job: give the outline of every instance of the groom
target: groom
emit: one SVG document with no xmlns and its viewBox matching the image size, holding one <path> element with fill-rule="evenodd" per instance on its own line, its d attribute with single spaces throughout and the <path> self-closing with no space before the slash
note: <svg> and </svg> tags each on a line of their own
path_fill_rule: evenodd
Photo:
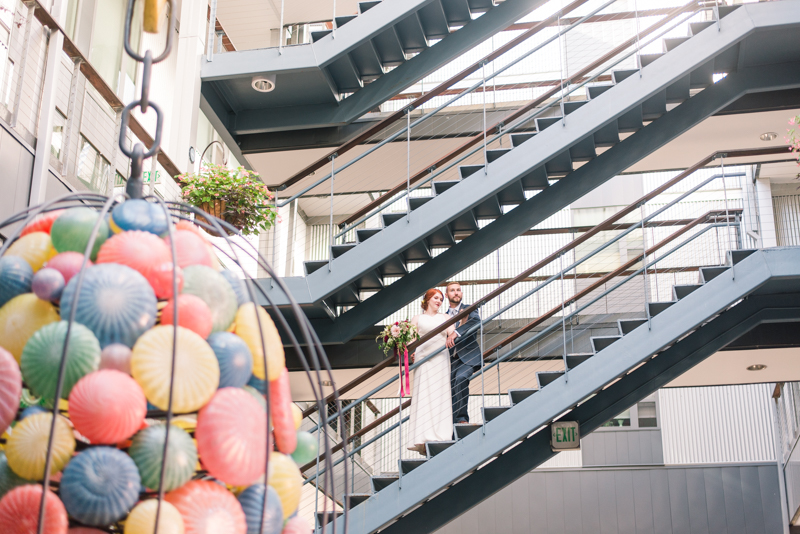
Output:
<svg viewBox="0 0 800 534">
<path fill-rule="evenodd" d="M 481 360 L 481 351 L 476 338 L 477 331 L 467 334 L 470 329 L 479 324 L 481 319 L 477 310 L 471 312 L 467 317 L 462 319 L 457 323 L 455 331 L 447 338 L 446 345 L 450 349 L 451 359 L 451 385 L 453 412 L 453 420 L 456 424 L 469 422 L 468 408 L 469 392 L 469 379 L 480 366 Z M 462 290 L 459 282 L 450 282 L 446 288 L 446 293 L 450 306 L 447 314 L 452 317 L 470 305 L 462 303 Z"/>
</svg>

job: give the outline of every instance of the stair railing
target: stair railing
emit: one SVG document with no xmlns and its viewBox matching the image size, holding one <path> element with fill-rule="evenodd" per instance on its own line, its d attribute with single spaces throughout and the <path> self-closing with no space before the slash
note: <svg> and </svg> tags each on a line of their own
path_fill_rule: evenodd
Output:
<svg viewBox="0 0 800 534">
<path fill-rule="evenodd" d="M 443 155 L 437 155 L 433 161 L 422 166 L 421 170 L 412 175 L 408 181 L 412 188 L 405 183 L 400 183 L 354 212 L 338 223 L 340 230 L 334 237 L 338 240 L 344 238 L 352 230 L 384 213 L 392 211 L 405 196 L 403 190 L 407 188 L 409 193 L 421 193 L 420 189 L 430 185 L 434 181 L 452 174 L 460 164 L 481 163 L 475 156 L 487 147 L 501 148 L 502 138 L 511 133 L 531 130 L 533 120 L 561 106 L 570 96 L 590 83 L 610 80 L 611 70 L 637 54 L 636 44 L 641 39 L 649 37 L 642 47 L 654 42 L 670 31 L 685 23 L 703 9 L 694 1 L 672 10 L 670 14 L 646 28 L 562 81 L 556 79 L 552 88 L 520 107 L 502 116 L 491 125 Z M 556 36 L 565 35 L 574 25 Z"/>
</svg>

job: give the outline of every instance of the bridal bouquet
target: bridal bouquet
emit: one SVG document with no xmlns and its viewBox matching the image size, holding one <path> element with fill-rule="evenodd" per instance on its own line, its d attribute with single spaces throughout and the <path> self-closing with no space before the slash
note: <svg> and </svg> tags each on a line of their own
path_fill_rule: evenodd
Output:
<svg viewBox="0 0 800 534">
<path fill-rule="evenodd" d="M 393 325 L 387 325 L 381 333 L 376 339 L 387 356 L 392 350 L 396 359 L 400 360 L 400 354 L 403 353 L 403 361 L 401 361 L 401 397 L 405 397 L 406 391 L 410 391 L 409 374 L 408 346 L 419 338 L 417 327 L 408 320 L 395 322 Z M 403 362 L 405 369 L 405 386 L 403 383 L 402 376 Z"/>
</svg>

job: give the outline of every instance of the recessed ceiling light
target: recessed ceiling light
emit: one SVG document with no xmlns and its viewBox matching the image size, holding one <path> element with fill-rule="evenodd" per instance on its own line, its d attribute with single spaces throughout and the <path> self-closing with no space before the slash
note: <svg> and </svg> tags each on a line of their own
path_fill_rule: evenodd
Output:
<svg viewBox="0 0 800 534">
<path fill-rule="evenodd" d="M 767 368 L 767 366 L 763 364 L 755 364 L 750 366 L 749 367 L 748 365 L 747 370 L 752 371 L 758 371 L 763 370 Z"/>
<path fill-rule="evenodd" d="M 275 81 L 276 79 L 276 75 L 260 75 L 252 77 L 251 85 L 256 91 L 265 93 L 270 92 L 274 90 L 276 85 Z"/>
<path fill-rule="evenodd" d="M 321 382 L 322 386 L 327 387 L 332 387 L 332 382 L 328 380 L 324 380 L 322 381 Z"/>
<path fill-rule="evenodd" d="M 761 140 L 767 142 L 775 140 L 778 136 L 779 135 L 775 132 L 768 132 L 764 133 L 759 136 Z"/>
</svg>

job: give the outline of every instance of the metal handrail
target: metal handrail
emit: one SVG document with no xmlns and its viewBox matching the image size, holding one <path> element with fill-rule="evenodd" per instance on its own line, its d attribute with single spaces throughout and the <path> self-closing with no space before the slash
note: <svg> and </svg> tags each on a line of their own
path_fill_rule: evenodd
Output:
<svg viewBox="0 0 800 534">
<path fill-rule="evenodd" d="M 374 145 L 368 150 L 328 173 L 313 183 L 307 186 L 284 201 L 278 204 L 278 207 L 282 207 L 327 181 L 337 174 L 348 168 L 394 140 L 404 133 L 424 122 L 455 102 L 474 91 L 485 83 L 506 71 L 542 48 L 583 23 L 583 22 L 619 0 L 609 0 L 602 5 L 563 30 L 539 44 L 485 78 L 464 90 L 433 110 Z M 407 106 L 394 114 L 400 113 L 403 117 L 415 108 Z M 332 152 L 326 161 L 339 156 L 339 152 Z M 481 60 L 481 67 L 486 60 Z"/>
<path fill-rule="evenodd" d="M 488 144 L 513 131 L 522 124 L 528 122 L 556 105 L 562 99 L 556 99 L 539 109 L 531 116 L 525 115 L 560 92 L 560 87 L 555 87 L 516 110 L 479 134 L 471 138 L 401 184 L 397 185 L 376 199 L 338 223 L 341 231 L 333 237 L 338 238 L 387 207 L 402 198 L 403 194 L 396 198 L 392 198 L 406 188 L 407 184 L 414 184 L 414 188 L 408 188 L 408 193 L 425 185 L 478 151 L 481 147 L 476 148 L 445 167 L 440 167 L 472 146 L 477 144 L 484 139 L 484 134 L 493 136 L 487 140 Z M 648 36 L 675 18 L 683 14 L 693 15 L 701 9 L 694 0 L 684 6 L 674 9 L 672 13 L 588 65 L 565 81 L 568 86 L 579 81 L 578 85 L 569 90 L 568 95 L 590 83 L 607 71 L 638 52 L 635 48 L 620 58 L 601 72 L 590 78 L 583 79 L 587 74 L 607 61 L 636 43 L 637 38 Z M 645 45 L 659 38 L 672 27 L 649 39 Z M 514 122 L 511 126 L 505 126 L 509 121 Z M 437 169 L 435 175 L 430 171 Z M 682 24 L 683 20 L 674 25 Z M 428 177 L 420 182 L 429 173 Z"/>
</svg>

